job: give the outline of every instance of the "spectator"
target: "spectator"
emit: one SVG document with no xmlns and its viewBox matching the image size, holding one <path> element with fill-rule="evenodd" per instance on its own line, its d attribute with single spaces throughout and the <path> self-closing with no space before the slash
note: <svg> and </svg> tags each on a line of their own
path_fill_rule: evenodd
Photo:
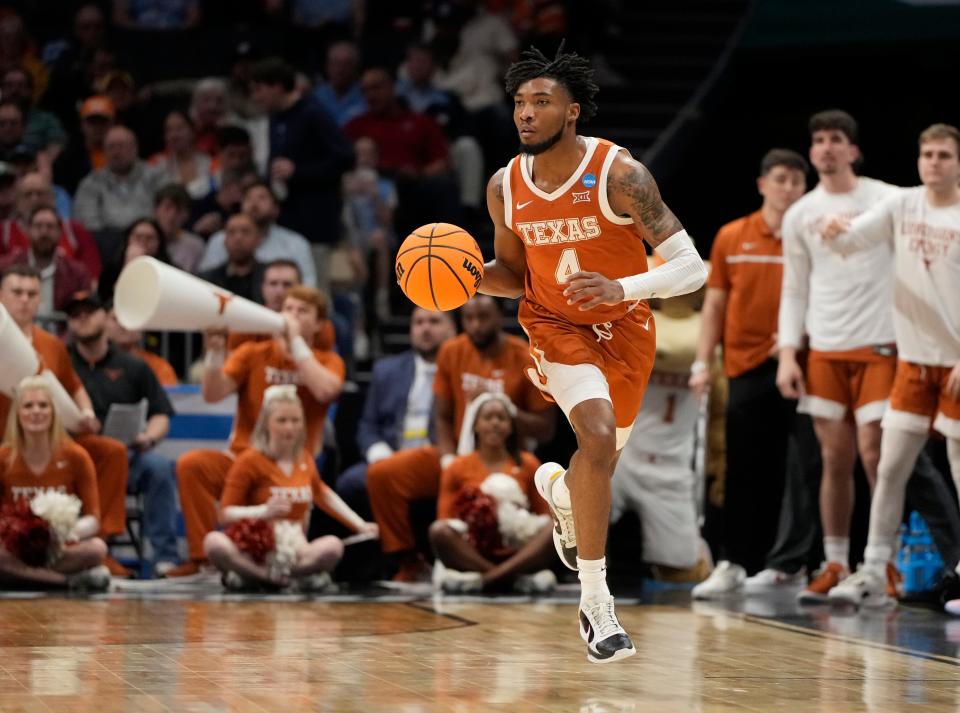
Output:
<svg viewBox="0 0 960 713">
<path fill-rule="evenodd" d="M 431 421 L 434 400 L 432 389 L 437 368 L 436 358 L 441 345 L 456 335 L 456 327 L 449 313 L 429 311 L 421 308 L 413 308 L 409 331 L 411 350 L 381 359 L 375 363 L 362 414 L 357 426 L 356 441 L 364 460 L 341 473 L 336 482 L 336 491 L 349 505 L 366 517 L 371 512 L 367 495 L 367 474 L 368 466 L 403 450 L 428 446 L 436 442 Z"/>
<path fill-rule="evenodd" d="M 343 129 L 352 140 L 370 136 L 376 144 L 380 158 L 379 169 L 396 180 L 399 193 L 397 226 L 399 234 L 406 234 L 427 220 L 457 222 L 459 211 L 459 198 L 455 183 L 449 173 L 448 146 L 440 128 L 432 118 L 411 112 L 396 96 L 393 78 L 387 70 L 373 67 L 363 74 L 361 84 L 369 108 L 367 112 L 351 120 Z"/>
<path fill-rule="evenodd" d="M 434 79 L 436 67 L 432 50 L 427 45 L 412 45 L 407 51 L 406 78 L 397 82 L 397 95 L 402 97 L 412 111 L 432 117 L 442 129 L 450 145 L 451 160 L 459 182 L 461 204 L 477 210 L 485 193 L 484 162 L 482 149 L 474 137 L 466 134 L 465 116 L 463 106 L 455 95 L 436 86 Z"/>
<path fill-rule="evenodd" d="M 195 134 L 195 145 L 198 150 L 212 156 L 216 155 L 221 148 L 218 141 L 218 132 L 223 128 L 228 117 L 227 110 L 227 86 L 223 80 L 215 77 L 209 77 L 199 80 L 193 89 L 189 111 L 189 116 L 192 121 Z"/>
<path fill-rule="evenodd" d="M 65 220 L 72 218 L 72 197 L 63 187 L 52 183 L 52 172 L 50 163 L 45 161 L 42 157 L 25 150 L 15 156 L 12 165 L 18 179 L 22 178 L 29 173 L 40 173 L 51 186 L 52 196 L 52 202 L 61 218 Z"/>
<path fill-rule="evenodd" d="M 182 111 L 175 110 L 167 114 L 164 123 L 164 152 L 151 157 L 149 161 L 152 165 L 164 172 L 166 181 L 171 181 L 183 185 L 193 200 L 201 199 L 210 193 L 213 185 L 212 172 L 212 160 L 210 156 L 197 150 L 193 125 L 188 116 Z"/>
<path fill-rule="evenodd" d="M 17 199 L 15 213 L 0 226 L 0 254 L 17 249 L 26 249 L 29 244 L 28 220 L 37 207 L 54 205 L 54 194 L 50 182 L 42 173 L 26 173 L 16 184 Z M 101 271 L 101 259 L 97 246 L 89 232 L 79 222 L 61 217 L 62 234 L 58 246 L 60 252 L 65 256 L 83 263 L 92 279 L 99 279 Z"/>
<path fill-rule="evenodd" d="M 52 206 L 42 205 L 33 210 L 27 221 L 29 246 L 14 249 L 0 259 L 0 269 L 22 263 L 35 267 L 41 274 L 41 296 L 39 308 L 40 313 L 48 316 L 54 311 L 63 311 L 73 292 L 91 289 L 91 276 L 84 264 L 65 255 L 57 249 L 63 232 L 61 220 Z"/>
<path fill-rule="evenodd" d="M 21 67 L 31 75 L 33 88 L 33 100 L 37 101 L 42 97 L 47 87 L 49 76 L 46 68 L 35 54 L 33 41 L 27 32 L 21 17 L 15 13 L 8 10 L 0 20 L 0 75 L 15 67 Z"/>
<path fill-rule="evenodd" d="M 202 238 L 185 230 L 184 226 L 189 218 L 190 198 L 184 187 L 176 183 L 164 185 L 157 193 L 154 200 L 154 218 L 163 231 L 171 264 L 190 273 L 196 272 L 205 248 Z"/>
<path fill-rule="evenodd" d="M 251 164 L 243 168 L 223 173 L 217 190 L 202 200 L 193 202 L 189 222 L 192 226 L 192 232 L 206 238 L 221 230 L 227 218 L 239 211 L 245 188 L 260 180 L 255 169 Z"/>
<path fill-rule="evenodd" d="M 376 525 L 365 521 L 348 507 L 320 478 L 312 454 L 303 446 L 306 437 L 304 408 L 293 385 L 275 385 L 266 389 L 258 418 L 251 437 L 251 446 L 239 456 L 227 474 L 221 500 L 221 522 L 225 524 L 247 518 L 291 521 L 303 533 L 309 520 L 311 502 L 355 532 L 376 534 Z M 289 573 L 272 572 L 239 550 L 234 542 L 223 532 L 209 532 L 204 539 L 204 550 L 212 563 L 224 573 L 224 585 L 231 589 L 265 583 L 286 586 L 291 578 L 295 587 L 302 592 L 322 590 L 332 583 L 329 575 L 343 556 L 343 545 L 339 538 L 327 535 L 308 542 L 304 534 L 296 550 L 296 560 Z"/>
<path fill-rule="evenodd" d="M 0 102 L 0 160 L 12 162 L 17 154 L 23 152 L 26 146 L 24 139 L 25 134 L 24 113 L 19 103 L 5 99 Z"/>
<path fill-rule="evenodd" d="M 224 173 L 245 169 L 253 164 L 253 150 L 250 134 L 244 127 L 232 125 L 227 125 L 219 128 L 216 133 L 216 144 L 218 149 L 215 155 L 213 182 L 215 189 L 219 187 Z"/>
<path fill-rule="evenodd" d="M 79 110 L 81 141 L 72 141 L 58 157 L 53 168 L 54 177 L 68 191 L 73 194 L 82 180 L 93 171 L 104 168 L 106 164 L 104 145 L 105 138 L 115 119 L 116 114 L 114 105 L 110 99 L 101 95 L 95 95 L 84 100 Z"/>
<path fill-rule="evenodd" d="M 224 233 L 223 245 L 227 255 L 227 262 L 220 266 L 200 273 L 201 278 L 249 300 L 262 303 L 261 285 L 263 280 L 264 264 L 256 260 L 255 253 L 263 237 L 258 225 L 250 215 L 242 212 L 229 217 Z"/>
<path fill-rule="evenodd" d="M 16 415 L 0 450 L 0 505 L 11 505 L 22 498 L 28 500 L 43 492 L 54 491 L 72 494 L 81 500 L 81 513 L 60 556 L 52 565 L 35 566 L 24 562 L 0 547 L 0 579 L 25 584 L 105 591 L 110 584 L 110 572 L 102 565 L 108 548 L 98 537 L 100 510 L 93 464 L 84 450 L 70 440 L 63 428 L 47 381 L 41 377 L 31 376 L 20 382 L 13 405 Z"/>
<path fill-rule="evenodd" d="M 400 451 L 369 466 L 368 473 L 368 493 L 373 513 L 379 526 L 383 551 L 395 559 L 399 566 L 396 581 L 417 581 L 427 574 L 428 568 L 423 558 L 415 552 L 415 541 L 409 518 L 409 506 L 412 500 L 437 497 L 442 468 L 453 459 L 467 404 L 482 392 L 504 393 L 518 408 L 518 434 L 544 443 L 553 435 L 555 411 L 525 375 L 529 365 L 529 347 L 524 340 L 508 335 L 502 329 L 502 307 L 498 301 L 488 296 L 476 296 L 460 309 L 465 333 L 446 342 L 437 355 L 437 371 L 433 385 L 436 444 Z"/>
<path fill-rule="evenodd" d="M 104 303 L 112 302 L 115 285 L 123 268 L 132 260 L 143 255 L 151 256 L 165 263 L 171 262 L 167 250 L 165 233 L 156 221 L 150 218 L 140 218 L 131 223 L 124 232 L 120 244 L 106 265 L 98 285 L 98 294 Z"/>
<path fill-rule="evenodd" d="M 142 332 L 129 330 L 120 325 L 112 308 L 108 311 L 108 318 L 106 327 L 107 335 L 112 345 L 124 352 L 144 361 L 154 374 L 161 386 L 166 387 L 178 385 L 178 379 L 175 371 L 171 364 L 160 356 L 141 347 L 142 341 Z"/>
<path fill-rule="evenodd" d="M 0 220 L 8 220 L 15 214 L 17 198 L 17 190 L 16 188 L 18 175 L 13 165 L 6 162 L 0 162 Z M 0 254 L 6 250 L 0 248 Z"/>
<path fill-rule="evenodd" d="M 152 450 L 167 435 L 173 410 L 165 393 L 151 370 L 143 361 L 112 346 L 106 334 L 107 314 L 94 293 L 76 293 L 67 306 L 69 332 L 72 340 L 69 352 L 75 369 L 90 396 L 97 419 L 104 424 L 112 404 L 135 404 L 146 400 L 146 423 L 129 445 L 129 468 L 128 493 L 142 493 L 144 497 L 143 527 L 145 536 L 151 546 L 155 572 L 161 574 L 174 568 L 178 560 L 176 530 L 176 485 L 173 463 Z"/>
<path fill-rule="evenodd" d="M 67 135 L 60 121 L 53 113 L 37 108 L 34 103 L 33 76 L 20 66 L 6 70 L 0 82 L 0 96 L 19 105 L 23 114 L 25 126 L 22 142 L 43 153 L 46 161 L 52 163 L 67 142 Z"/>
<path fill-rule="evenodd" d="M 390 313 L 389 286 L 393 271 L 391 250 L 394 243 L 393 220 L 398 201 L 395 182 L 380 175 L 376 168 L 378 161 L 376 146 L 372 139 L 361 137 L 354 145 L 357 158 L 357 168 L 345 174 L 343 184 L 344 206 L 343 224 L 347 232 L 349 246 L 357 255 L 358 265 L 357 272 L 364 274 L 372 252 L 374 259 L 374 297 L 377 314 L 383 319 Z"/>
<path fill-rule="evenodd" d="M 62 119 L 69 117 L 70 128 L 75 127 L 75 114 L 77 105 L 89 93 L 91 72 L 90 67 L 96 51 L 104 46 L 106 22 L 99 3 L 87 2 L 77 9 L 72 26 L 73 36 L 69 39 L 61 41 L 56 49 L 57 55 L 52 64 L 49 86 L 42 99 L 43 106 Z"/>
<path fill-rule="evenodd" d="M 303 236 L 276 224 L 280 209 L 276 198 L 269 186 L 264 183 L 255 183 L 245 189 L 240 210 L 251 217 L 257 225 L 258 231 L 264 237 L 256 248 L 256 260 L 265 264 L 277 259 L 284 258 L 292 260 L 296 263 L 300 271 L 303 284 L 310 287 L 316 286 L 316 274 L 309 244 Z M 225 241 L 225 233 L 221 231 L 211 237 L 199 266 L 199 270 L 212 270 L 226 264 L 228 256 Z"/>
<path fill-rule="evenodd" d="M 326 80 L 315 89 L 313 95 L 342 128 L 352 119 L 368 110 L 359 82 L 359 51 L 355 42 L 341 41 L 331 45 L 327 51 L 325 70 Z"/>
<path fill-rule="evenodd" d="M 306 430 L 305 447 L 314 456 L 320 451 L 327 409 L 340 394 L 345 370 L 342 360 L 331 352 L 309 347 L 327 316 L 327 299 L 315 289 L 299 286 L 290 290 L 284 300 L 283 311 L 287 326 L 285 333 L 269 341 L 248 342 L 226 356 L 226 339 L 222 333 L 208 332 L 202 387 L 204 399 L 211 402 L 218 401 L 233 393 L 239 395 L 230 454 L 215 450 L 197 450 L 182 455 L 176 466 L 191 560 L 167 575 L 184 576 L 198 572 L 204 561 L 203 539 L 216 525 L 216 502 L 221 496 L 227 474 L 235 458 L 249 446 L 256 418 L 260 411 L 266 389 L 271 384 L 295 384 L 305 413 Z"/>
<path fill-rule="evenodd" d="M 251 92 L 254 100 L 270 114 L 270 152 L 269 175 L 271 185 L 284 203 L 280 223 L 304 235 L 313 245 L 319 287 L 326 288 L 327 256 L 340 237 L 339 189 L 342 174 L 351 167 L 353 158 L 348 145 L 336 124 L 322 107 L 313 99 L 300 96 L 295 90 L 295 72 L 282 59 L 266 59 L 255 66 L 251 82 Z"/>
<path fill-rule="evenodd" d="M 115 111 L 115 122 L 131 129 L 141 142 L 141 148 L 151 153 L 159 148 L 158 123 L 155 110 L 149 105 L 149 90 L 141 94 L 132 75 L 127 71 L 111 70 L 98 79 L 93 88 L 96 94 L 107 97 L 112 103 Z"/>
<path fill-rule="evenodd" d="M 100 248 L 114 244 L 116 234 L 138 218 L 152 213 L 155 193 L 163 183 L 163 173 L 139 160 L 137 139 L 127 127 L 116 126 L 108 130 L 104 141 L 105 167 L 95 171 L 82 180 L 77 190 L 74 207 L 77 219 L 97 235 Z"/>
<path fill-rule="evenodd" d="M 549 568 L 555 559 L 552 536 L 553 526 L 547 505 L 536 489 L 534 475 L 541 462 L 532 454 L 521 450 L 516 424 L 516 407 L 503 394 L 482 394 L 472 401 L 463 427 L 470 438 L 460 438 L 459 455 L 442 472 L 437 510 L 437 520 L 430 526 L 429 537 L 438 561 L 433 582 L 447 592 L 466 592 L 501 589 L 506 585 L 523 592 L 543 592 L 555 589 L 556 577 Z M 525 513 L 516 513 L 515 518 L 524 520 L 523 532 L 514 533 L 510 540 L 502 535 L 513 523 L 497 517 L 498 543 L 477 542 L 473 540 L 459 500 L 469 488 L 478 492 L 488 478 L 495 475 L 515 480 L 515 505 Z M 539 516 L 531 517 L 530 507 Z"/>
<path fill-rule="evenodd" d="M 198 26 L 201 16 L 200 0 L 113 0 L 113 23 L 119 27 L 134 30 L 155 31 L 185 30 Z"/>
<path fill-rule="evenodd" d="M 20 263 L 5 270 L 0 281 L 0 302 L 35 349 L 41 369 L 50 371 L 74 401 L 82 416 L 76 430 L 69 435 L 90 455 L 95 468 L 100 507 L 100 536 L 106 539 L 124 533 L 126 516 L 125 495 L 128 478 L 128 465 L 126 447 L 118 441 L 98 434 L 101 425 L 97 423 L 90 398 L 73 366 L 64 341 L 34 324 L 40 306 L 41 276 L 36 269 Z M 111 573 L 120 576 L 130 576 L 131 572 L 111 557 L 107 556 L 105 563 Z M 0 423 L 6 423 L 10 405 L 10 399 L 0 393 Z"/>
</svg>

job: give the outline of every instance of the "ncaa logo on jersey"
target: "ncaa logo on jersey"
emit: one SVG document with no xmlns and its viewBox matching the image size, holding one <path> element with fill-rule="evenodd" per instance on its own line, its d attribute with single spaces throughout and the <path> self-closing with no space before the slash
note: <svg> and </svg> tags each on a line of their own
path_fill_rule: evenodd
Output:
<svg viewBox="0 0 960 713">
<path fill-rule="evenodd" d="M 583 176 L 582 180 L 582 184 L 587 188 L 592 188 L 596 185 L 597 181 L 596 176 L 592 173 L 588 173 Z"/>
<path fill-rule="evenodd" d="M 573 204 L 588 202 L 591 200 L 589 191 L 581 192 L 580 193 L 574 192 L 571 194 L 573 199 Z"/>
</svg>

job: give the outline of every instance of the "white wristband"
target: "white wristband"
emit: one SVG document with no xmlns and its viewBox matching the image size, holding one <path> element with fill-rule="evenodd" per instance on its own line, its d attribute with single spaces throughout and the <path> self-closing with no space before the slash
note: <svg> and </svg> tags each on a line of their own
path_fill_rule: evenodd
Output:
<svg viewBox="0 0 960 713">
<path fill-rule="evenodd" d="M 699 360 L 692 362 L 690 369 L 691 374 L 698 374 L 708 370 L 708 366 L 706 362 Z"/>
<path fill-rule="evenodd" d="M 383 441 L 378 441 L 370 446 L 366 452 L 366 459 L 368 464 L 374 463 L 389 457 L 394 454 L 394 450 L 390 445 Z"/>
<path fill-rule="evenodd" d="M 222 368 L 225 362 L 225 352 L 221 350 L 208 350 L 204 356 L 204 365 L 206 370 L 218 370 Z"/>
<path fill-rule="evenodd" d="M 441 456 L 441 467 L 444 471 L 456 457 L 455 454 L 448 453 Z"/>
<path fill-rule="evenodd" d="M 309 346 L 306 343 L 302 336 L 296 336 L 291 341 L 291 356 L 294 362 L 299 365 L 302 362 L 314 356 L 313 353 Z"/>
</svg>

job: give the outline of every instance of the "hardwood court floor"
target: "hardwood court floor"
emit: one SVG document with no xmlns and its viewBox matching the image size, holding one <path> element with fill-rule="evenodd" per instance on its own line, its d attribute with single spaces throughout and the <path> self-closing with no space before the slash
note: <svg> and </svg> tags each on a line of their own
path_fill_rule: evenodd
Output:
<svg viewBox="0 0 960 713">
<path fill-rule="evenodd" d="M 618 609 L 639 650 L 634 658 L 607 666 L 588 664 L 576 630 L 574 604 L 538 602 L 500 604 L 471 601 L 193 601 L 107 597 L 90 600 L 47 597 L 0 600 L 0 711 L 89 712 L 152 711 L 324 711 L 425 713 L 498 711 L 556 713 L 731 711 L 849 712 L 952 711 L 960 709 L 960 670 L 957 659 L 761 618 L 713 606 L 644 605 Z M 876 625 L 886 631 L 898 614 L 880 615 Z"/>
</svg>

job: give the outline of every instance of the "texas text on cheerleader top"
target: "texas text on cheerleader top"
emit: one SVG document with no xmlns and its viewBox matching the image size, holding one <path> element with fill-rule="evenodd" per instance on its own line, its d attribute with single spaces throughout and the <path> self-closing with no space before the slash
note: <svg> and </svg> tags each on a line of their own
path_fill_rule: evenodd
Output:
<svg viewBox="0 0 960 713">
<path fill-rule="evenodd" d="M 586 151 L 580 164 L 567 181 L 550 194 L 534 186 L 532 175 L 535 171 L 535 157 L 521 154 L 509 162 L 504 173 L 503 192 L 506 225 L 520 238 L 524 246 L 527 266 L 525 292 L 525 301 L 538 313 L 578 324 L 594 324 L 614 321 L 622 317 L 637 304 L 630 302 L 580 311 L 577 305 L 570 306 L 563 295 L 564 283 L 569 276 L 581 270 L 596 272 L 612 280 L 647 271 L 647 262 L 642 239 L 631 218 L 616 215 L 609 204 L 607 193 L 607 176 L 620 147 L 602 139 L 585 137 Z"/>
</svg>

